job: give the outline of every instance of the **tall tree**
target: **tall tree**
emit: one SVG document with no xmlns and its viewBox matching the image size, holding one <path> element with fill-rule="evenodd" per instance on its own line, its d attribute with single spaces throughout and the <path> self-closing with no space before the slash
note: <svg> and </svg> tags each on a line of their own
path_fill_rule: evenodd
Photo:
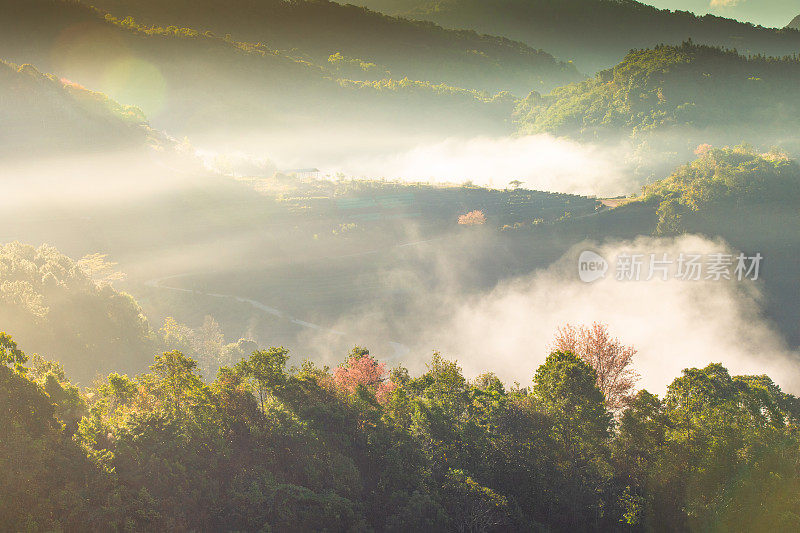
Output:
<svg viewBox="0 0 800 533">
<path fill-rule="evenodd" d="M 607 325 L 595 322 L 590 327 L 567 325 L 558 329 L 553 345 L 552 351 L 571 352 L 579 356 L 595 369 L 597 377 L 597 386 L 604 395 L 607 407 L 615 412 L 622 409 L 632 398 L 638 376 L 632 367 L 633 358 L 637 351 L 633 346 L 623 345 L 618 339 L 610 335 Z"/>
<path fill-rule="evenodd" d="M 285 372 L 285 368 L 289 355 L 289 351 L 282 347 L 272 347 L 267 350 L 258 350 L 253 352 L 249 359 L 243 360 L 236 365 L 236 370 L 249 378 L 254 385 L 258 395 L 262 411 L 265 410 L 266 399 L 286 382 L 287 377 Z"/>
<path fill-rule="evenodd" d="M 196 372 L 197 362 L 176 349 L 156 356 L 154 364 L 150 368 L 156 380 L 156 387 L 164 392 L 164 396 L 175 411 L 180 411 L 186 405 L 186 401 L 194 388 L 202 385 L 202 380 Z"/>
</svg>

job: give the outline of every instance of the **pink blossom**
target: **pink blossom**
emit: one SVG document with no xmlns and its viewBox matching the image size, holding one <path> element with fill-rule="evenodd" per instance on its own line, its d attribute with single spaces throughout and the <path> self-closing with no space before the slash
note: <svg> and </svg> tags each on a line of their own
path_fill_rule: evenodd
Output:
<svg viewBox="0 0 800 533">
<path fill-rule="evenodd" d="M 374 392 L 379 402 L 384 403 L 396 386 L 386 378 L 386 365 L 376 360 L 367 353 L 358 355 L 351 355 L 346 362 L 334 371 L 333 380 L 337 389 L 344 392 L 353 393 L 359 385 L 364 387 Z"/>
<path fill-rule="evenodd" d="M 485 214 L 479 210 L 475 210 L 459 216 L 458 220 L 458 224 L 463 225 L 481 225 L 485 223 L 486 219 Z"/>
<path fill-rule="evenodd" d="M 712 145 L 707 143 L 705 143 L 698 145 L 698 146 L 695 151 L 694 150 L 695 155 L 702 156 L 704 156 L 708 154 L 712 149 Z"/>
</svg>

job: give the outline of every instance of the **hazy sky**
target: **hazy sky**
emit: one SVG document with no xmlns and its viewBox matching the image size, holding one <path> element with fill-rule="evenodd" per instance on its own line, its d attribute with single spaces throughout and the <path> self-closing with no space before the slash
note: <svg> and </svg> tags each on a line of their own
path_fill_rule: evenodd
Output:
<svg viewBox="0 0 800 533">
<path fill-rule="evenodd" d="M 800 0 L 641 0 L 645 3 L 666 9 L 691 11 L 701 15 L 709 13 L 771 27 L 784 27 L 796 16 L 800 14 Z"/>
</svg>

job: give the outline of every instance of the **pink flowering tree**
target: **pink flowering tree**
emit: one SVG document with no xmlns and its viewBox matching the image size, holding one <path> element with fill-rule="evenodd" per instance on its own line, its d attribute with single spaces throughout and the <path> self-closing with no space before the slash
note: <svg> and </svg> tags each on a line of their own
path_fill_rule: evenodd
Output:
<svg viewBox="0 0 800 533">
<path fill-rule="evenodd" d="M 712 149 L 712 145 L 707 143 L 703 143 L 703 144 L 698 145 L 694 152 L 697 155 L 702 157 L 710 153 Z"/>
<path fill-rule="evenodd" d="M 463 225 L 468 225 L 472 226 L 485 224 L 486 220 L 486 216 L 481 210 L 475 210 L 459 216 L 458 220 L 458 224 Z"/>
<path fill-rule="evenodd" d="M 356 346 L 348 356 L 347 360 L 334 371 L 333 380 L 337 389 L 343 392 L 352 393 L 360 386 L 372 391 L 380 403 L 385 403 L 396 387 L 387 376 L 385 363 L 379 362 L 370 355 L 367 349 Z"/>
<path fill-rule="evenodd" d="M 611 336 L 605 324 L 595 322 L 589 327 L 582 326 L 576 327 L 568 324 L 558 330 L 552 346 L 552 351 L 570 352 L 580 357 L 596 370 L 598 388 L 604 393 L 607 407 L 613 411 L 618 411 L 625 407 L 633 397 L 638 376 L 632 367 L 633 358 L 637 351 L 633 346 L 623 345 L 619 339 Z"/>
</svg>

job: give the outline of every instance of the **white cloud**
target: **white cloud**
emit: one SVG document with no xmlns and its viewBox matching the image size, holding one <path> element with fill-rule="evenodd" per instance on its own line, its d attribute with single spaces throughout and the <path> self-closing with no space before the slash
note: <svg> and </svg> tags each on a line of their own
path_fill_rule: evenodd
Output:
<svg viewBox="0 0 800 533">
<path fill-rule="evenodd" d="M 678 279 L 622 282 L 615 279 L 613 259 L 623 250 L 629 253 L 657 253 L 676 259 L 680 252 L 707 254 L 728 249 L 725 243 L 687 235 L 676 239 L 641 238 L 632 241 L 594 246 L 584 243 L 544 270 L 503 283 L 488 292 L 472 294 L 444 281 L 438 288 L 418 290 L 408 298 L 415 300 L 413 316 L 393 314 L 381 308 L 343 318 L 336 327 L 346 330 L 349 336 L 378 348 L 397 331 L 404 332 L 409 352 L 400 361 L 414 371 L 421 372 L 433 349 L 441 350 L 445 357 L 456 359 L 469 377 L 491 370 L 507 382 L 529 384 L 537 367 L 544 361 L 557 328 L 567 323 L 586 324 L 596 321 L 608 324 L 613 334 L 639 350 L 634 365 L 642 377 L 639 386 L 661 395 L 669 383 L 686 367 L 701 367 L 720 361 L 733 374 L 767 374 L 787 391 L 800 393 L 800 369 L 796 354 L 789 349 L 779 333 L 763 317 L 758 283 L 746 281 L 682 281 Z M 590 248 L 613 263 L 605 278 L 590 284 L 580 281 L 577 269 L 578 254 Z M 447 258 L 439 258 L 440 269 L 456 268 Z M 378 349 L 375 355 L 387 357 L 391 352 Z M 318 346 L 330 346 L 322 338 Z"/>
<path fill-rule="evenodd" d="M 332 162 L 326 169 L 331 172 L 340 172 L 353 177 L 382 177 L 404 180 L 461 183 L 467 181 L 486 186 L 505 187 L 511 180 L 521 180 L 527 188 L 568 193 L 610 195 L 626 194 L 635 190 L 637 185 L 629 172 L 631 165 L 625 155 L 629 152 L 621 147 L 612 149 L 579 143 L 545 134 L 518 137 L 451 139 L 418 145 L 409 149 L 367 156 L 359 155 Z"/>
</svg>

